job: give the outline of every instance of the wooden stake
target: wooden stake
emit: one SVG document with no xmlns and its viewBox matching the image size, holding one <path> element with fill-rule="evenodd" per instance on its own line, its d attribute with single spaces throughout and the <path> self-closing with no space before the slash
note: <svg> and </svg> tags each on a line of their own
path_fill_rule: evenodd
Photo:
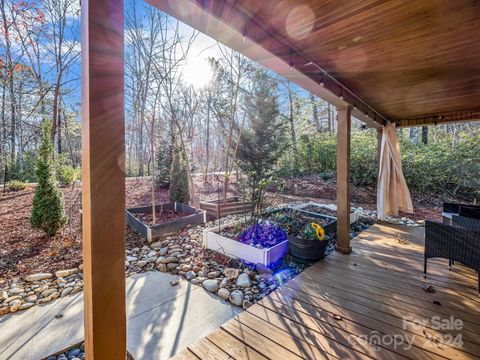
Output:
<svg viewBox="0 0 480 360">
<path fill-rule="evenodd" d="M 126 359 L 125 265 L 125 176 L 124 161 L 125 157 L 124 92 L 124 13 L 123 0 L 82 0 L 82 191 L 84 276 L 84 310 L 86 358 L 90 360 Z"/>
<path fill-rule="evenodd" d="M 342 253 L 349 254 L 352 249 L 350 245 L 350 158 L 351 120 L 351 106 L 337 107 L 337 183 L 337 245 L 336 250 Z"/>
</svg>

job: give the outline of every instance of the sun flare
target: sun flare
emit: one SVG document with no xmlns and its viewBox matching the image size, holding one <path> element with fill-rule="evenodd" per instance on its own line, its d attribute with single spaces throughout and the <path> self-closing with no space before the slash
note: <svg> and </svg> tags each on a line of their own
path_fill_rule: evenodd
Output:
<svg viewBox="0 0 480 360">
<path fill-rule="evenodd" d="M 205 87 L 211 81 L 213 73 L 207 59 L 197 58 L 189 59 L 189 61 L 185 66 L 182 73 L 183 80 L 189 85 L 190 85 L 197 89 Z"/>
</svg>

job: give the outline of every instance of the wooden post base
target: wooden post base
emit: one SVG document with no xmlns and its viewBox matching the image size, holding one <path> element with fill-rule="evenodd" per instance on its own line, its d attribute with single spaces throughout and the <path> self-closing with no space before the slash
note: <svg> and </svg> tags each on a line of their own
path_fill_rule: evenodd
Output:
<svg viewBox="0 0 480 360">
<path fill-rule="evenodd" d="M 352 248 L 351 246 L 347 247 L 341 247 L 337 246 L 336 248 L 335 246 L 335 251 L 340 252 L 340 253 L 348 255 L 349 254 L 352 252 Z"/>
</svg>

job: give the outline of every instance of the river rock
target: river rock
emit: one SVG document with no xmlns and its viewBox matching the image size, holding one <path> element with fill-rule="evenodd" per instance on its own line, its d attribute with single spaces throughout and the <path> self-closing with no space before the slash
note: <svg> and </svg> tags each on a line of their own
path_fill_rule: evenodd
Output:
<svg viewBox="0 0 480 360">
<path fill-rule="evenodd" d="M 161 257 L 158 258 L 156 262 L 157 262 L 157 264 L 161 263 L 164 264 L 173 263 L 177 263 L 178 261 L 178 259 L 177 258 L 172 256 L 166 257 L 161 256 Z"/>
<path fill-rule="evenodd" d="M 9 294 L 10 296 L 19 295 L 23 293 L 24 291 L 24 289 L 22 288 L 15 288 L 17 287 L 10 289 Z"/>
<path fill-rule="evenodd" d="M 43 298 L 46 298 L 50 296 L 52 294 L 58 290 L 55 289 L 49 289 L 44 291 L 39 295 Z"/>
<path fill-rule="evenodd" d="M 3 315 L 8 314 L 10 312 L 10 308 L 7 306 L 3 307 L 0 307 L 0 316 Z"/>
<path fill-rule="evenodd" d="M 220 271 L 212 271 L 207 274 L 207 277 L 210 279 L 214 279 L 220 276 Z"/>
<path fill-rule="evenodd" d="M 248 300 L 243 300 L 242 306 L 244 310 L 246 310 L 253 305 L 252 302 L 251 302 Z"/>
<path fill-rule="evenodd" d="M 38 298 L 38 296 L 36 295 L 30 295 L 26 297 L 25 296 L 25 301 L 28 303 L 35 303 L 35 302 Z"/>
<path fill-rule="evenodd" d="M 210 279 L 203 281 L 202 285 L 207 291 L 212 292 L 214 293 L 218 291 L 219 287 L 218 281 L 213 279 Z"/>
<path fill-rule="evenodd" d="M 234 280 L 238 278 L 240 274 L 240 270 L 239 269 L 231 268 L 225 268 L 224 271 L 224 275 L 232 280 Z"/>
<path fill-rule="evenodd" d="M 252 283 L 248 274 L 244 273 L 243 273 L 238 276 L 236 284 L 239 287 L 245 287 L 243 288 L 249 287 L 253 284 Z"/>
<path fill-rule="evenodd" d="M 187 272 L 191 270 L 191 266 L 187 264 L 183 264 L 185 265 L 182 265 L 181 269 L 183 272 Z"/>
<path fill-rule="evenodd" d="M 244 299 L 244 295 L 242 291 L 238 290 L 233 290 L 235 291 L 232 291 L 229 297 L 230 302 L 235 305 L 238 306 L 242 306 L 243 301 Z"/>
<path fill-rule="evenodd" d="M 18 299 L 9 303 L 10 307 L 10 312 L 12 312 L 12 313 L 17 311 L 22 303 L 22 301 Z"/>
<path fill-rule="evenodd" d="M 5 303 L 9 303 L 15 300 L 21 299 L 21 296 L 17 295 L 13 296 L 11 296 L 5 299 L 4 302 Z"/>
<path fill-rule="evenodd" d="M 73 269 L 61 270 L 57 271 L 55 274 L 56 277 L 59 278 L 64 278 L 72 275 L 77 273 L 78 271 L 78 269 L 76 268 L 71 268 Z"/>
<path fill-rule="evenodd" d="M 225 300 L 228 300 L 230 295 L 230 293 L 227 289 L 223 288 L 220 288 L 218 291 L 218 296 Z"/>
<path fill-rule="evenodd" d="M 167 269 L 171 271 L 176 269 L 179 265 L 179 263 L 175 262 L 171 262 L 167 264 L 166 263 Z"/>
<path fill-rule="evenodd" d="M 146 259 L 147 263 L 153 263 L 157 260 L 157 256 L 152 256 L 150 257 L 149 257 Z"/>
<path fill-rule="evenodd" d="M 157 266 L 158 270 L 162 272 L 167 272 L 167 265 L 162 263 L 159 263 Z"/>
<path fill-rule="evenodd" d="M 221 281 L 220 286 L 220 288 L 225 288 L 231 284 L 231 280 L 229 278 L 225 278 Z"/>
<path fill-rule="evenodd" d="M 0 291 L 0 302 L 1 302 L 6 299 L 8 298 L 8 293 L 5 291 Z"/>
<path fill-rule="evenodd" d="M 185 277 L 187 280 L 191 280 L 195 278 L 196 276 L 194 272 L 192 271 L 188 271 L 185 275 Z"/>
<path fill-rule="evenodd" d="M 147 265 L 147 261 L 145 260 L 141 260 L 137 262 L 137 267 L 138 265 L 141 269 L 142 268 Z"/>
<path fill-rule="evenodd" d="M 49 279 L 53 276 L 51 273 L 36 273 L 38 274 L 33 274 L 26 277 L 25 280 L 29 282 L 39 281 Z"/>
<path fill-rule="evenodd" d="M 25 303 L 24 303 L 20 305 L 18 310 L 25 310 L 35 305 L 33 304 L 35 303 L 27 302 Z"/>
<path fill-rule="evenodd" d="M 63 297 L 69 294 L 73 291 L 73 287 L 66 287 L 68 288 L 64 288 L 61 292 L 60 296 Z"/>
</svg>

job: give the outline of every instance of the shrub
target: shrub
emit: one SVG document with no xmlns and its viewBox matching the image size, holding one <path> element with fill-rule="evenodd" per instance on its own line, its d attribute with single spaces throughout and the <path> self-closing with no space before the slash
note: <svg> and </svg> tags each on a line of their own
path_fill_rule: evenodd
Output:
<svg viewBox="0 0 480 360">
<path fill-rule="evenodd" d="M 407 183 L 412 193 L 448 193 L 452 195 L 462 194 L 472 197 L 480 197 L 480 142 L 478 135 L 465 133 L 457 137 L 454 142 L 452 134 L 440 136 L 427 144 L 420 143 L 416 144 L 412 142 L 408 136 L 404 136 L 399 132 L 399 136 L 403 172 Z M 299 140 L 299 171 L 303 174 L 319 174 L 326 180 L 322 174 L 336 171 L 336 139 L 334 133 L 317 133 L 309 135 L 303 135 Z M 352 132 L 351 147 L 351 181 L 354 186 L 376 186 L 378 171 L 376 130 L 371 129 Z M 288 169 L 288 165 L 282 164 Z M 283 174 L 288 175 L 284 170 Z"/>
<path fill-rule="evenodd" d="M 7 183 L 6 185 L 9 191 L 19 191 L 24 190 L 27 186 L 27 184 L 21 181 L 17 180 L 12 180 L 8 182 Z"/>
<path fill-rule="evenodd" d="M 188 204 L 190 200 L 189 185 L 185 154 L 179 146 L 176 146 L 173 153 L 173 157 L 172 164 L 170 180 L 169 195 L 171 201 L 176 202 Z"/>
<path fill-rule="evenodd" d="M 155 185 L 161 188 L 168 188 L 170 184 L 170 170 L 172 166 L 172 141 L 171 136 L 165 136 L 159 143 L 156 153 Z"/>
<path fill-rule="evenodd" d="M 44 120 L 42 138 L 36 164 L 36 174 L 38 182 L 33 200 L 33 204 L 30 222 L 33 227 L 41 229 L 49 236 L 53 236 L 66 222 L 66 218 L 62 196 L 56 185 L 53 170 L 54 167 L 52 157 L 53 151 L 53 147 L 50 136 L 50 126 L 48 122 Z"/>
<path fill-rule="evenodd" d="M 61 185 L 65 186 L 71 184 L 79 178 L 80 170 L 76 169 L 69 165 L 58 166 L 57 170 L 56 175 L 57 173 L 57 178 Z"/>
</svg>

